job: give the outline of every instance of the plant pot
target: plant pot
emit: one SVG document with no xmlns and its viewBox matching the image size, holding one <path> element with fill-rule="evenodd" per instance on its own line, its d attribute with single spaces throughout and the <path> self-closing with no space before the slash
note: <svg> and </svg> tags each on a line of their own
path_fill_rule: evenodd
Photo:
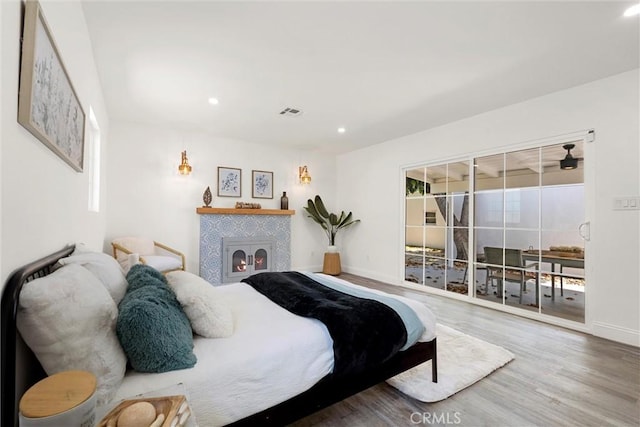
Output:
<svg viewBox="0 0 640 427">
<path fill-rule="evenodd" d="M 338 253 L 338 249 L 337 246 L 333 245 L 329 245 L 327 249 L 327 252 L 330 253 Z"/>
<path fill-rule="evenodd" d="M 341 274 L 341 268 L 340 255 L 337 251 L 335 252 L 326 252 L 324 255 L 323 269 L 322 272 L 329 275 L 337 275 Z"/>
</svg>

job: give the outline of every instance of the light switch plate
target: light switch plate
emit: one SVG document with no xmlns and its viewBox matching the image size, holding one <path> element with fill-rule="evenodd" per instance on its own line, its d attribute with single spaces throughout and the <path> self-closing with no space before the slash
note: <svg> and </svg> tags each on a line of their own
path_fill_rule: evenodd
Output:
<svg viewBox="0 0 640 427">
<path fill-rule="evenodd" d="M 613 200 L 613 210 L 640 210 L 640 197 L 633 197 L 626 196 L 622 197 L 615 197 Z"/>
</svg>

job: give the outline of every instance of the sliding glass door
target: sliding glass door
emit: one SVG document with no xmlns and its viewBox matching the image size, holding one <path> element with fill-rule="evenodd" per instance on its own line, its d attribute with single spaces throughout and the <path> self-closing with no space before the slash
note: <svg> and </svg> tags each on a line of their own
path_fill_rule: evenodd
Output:
<svg viewBox="0 0 640 427">
<path fill-rule="evenodd" d="M 509 306 L 583 323 L 585 318 L 585 288 L 584 242 L 580 233 L 585 228 L 584 169 L 583 140 L 578 140 L 478 157 L 468 160 L 413 168 L 405 172 L 406 187 L 405 204 L 405 280 L 419 285 L 467 295 L 495 304 Z"/>
<path fill-rule="evenodd" d="M 462 161 L 413 169 L 406 172 L 405 233 L 405 280 L 434 288 L 468 295 L 469 241 L 469 161 Z"/>
</svg>

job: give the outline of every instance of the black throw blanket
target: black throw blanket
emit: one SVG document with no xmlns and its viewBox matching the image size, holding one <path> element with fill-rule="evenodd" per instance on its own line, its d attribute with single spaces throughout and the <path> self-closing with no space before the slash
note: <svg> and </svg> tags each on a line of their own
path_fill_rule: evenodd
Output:
<svg viewBox="0 0 640 427">
<path fill-rule="evenodd" d="M 318 319 L 325 324 L 334 342 L 334 376 L 358 373 L 384 362 L 394 355 L 405 344 L 407 337 L 406 329 L 399 315 L 391 308 L 377 301 L 357 297 L 331 289 L 298 272 L 268 272 L 257 274 L 242 280 L 275 303 L 297 315 Z"/>
</svg>

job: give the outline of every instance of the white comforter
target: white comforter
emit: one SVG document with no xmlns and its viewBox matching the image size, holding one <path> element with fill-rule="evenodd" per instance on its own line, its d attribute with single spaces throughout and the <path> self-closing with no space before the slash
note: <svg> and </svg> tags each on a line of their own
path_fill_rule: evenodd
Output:
<svg viewBox="0 0 640 427">
<path fill-rule="evenodd" d="M 333 342 L 325 326 L 319 321 L 295 315 L 273 303 L 246 284 L 238 283 L 218 287 L 221 302 L 232 309 L 234 317 L 234 334 L 228 338 L 209 339 L 198 337 L 194 340 L 194 351 L 199 361 L 194 368 L 158 374 L 131 372 L 127 374 L 113 402 L 155 390 L 167 388 L 179 383 L 183 383 L 191 407 L 200 426 L 212 427 L 227 424 L 277 404 L 308 389 L 333 369 Z M 435 335 L 435 317 L 423 304 L 401 297 L 397 297 L 412 307 L 424 323 L 426 329 L 420 341 L 430 341 Z M 336 278 L 330 278 L 354 286 L 358 286 Z"/>
</svg>

